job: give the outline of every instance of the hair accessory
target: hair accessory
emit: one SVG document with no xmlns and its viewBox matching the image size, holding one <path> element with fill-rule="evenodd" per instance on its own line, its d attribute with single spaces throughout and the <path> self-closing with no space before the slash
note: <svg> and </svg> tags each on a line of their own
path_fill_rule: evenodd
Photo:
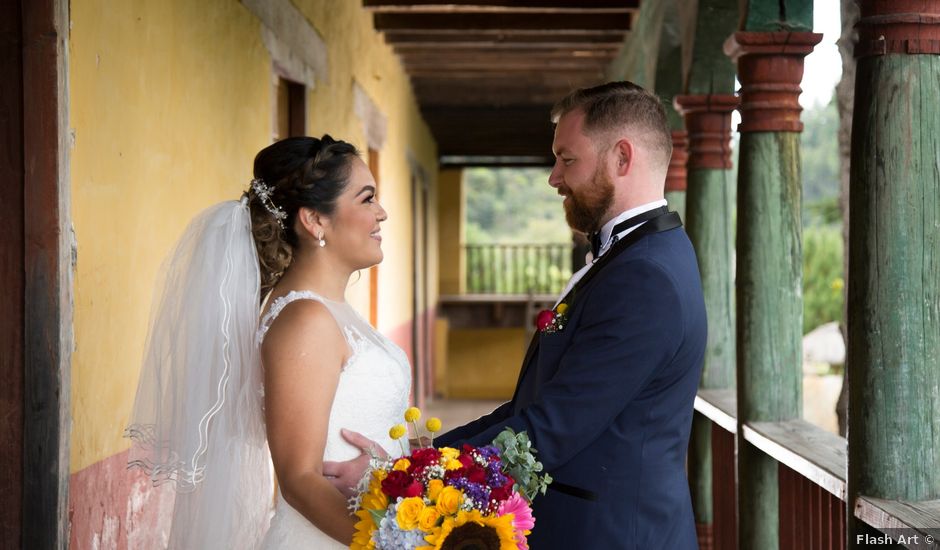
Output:
<svg viewBox="0 0 940 550">
<path fill-rule="evenodd" d="M 286 211 L 274 204 L 270 197 L 274 191 L 273 187 L 266 184 L 262 178 L 255 178 L 251 180 L 251 187 L 255 194 L 261 201 L 266 210 L 273 215 L 281 230 L 286 229 L 283 222 L 287 217 Z"/>
</svg>

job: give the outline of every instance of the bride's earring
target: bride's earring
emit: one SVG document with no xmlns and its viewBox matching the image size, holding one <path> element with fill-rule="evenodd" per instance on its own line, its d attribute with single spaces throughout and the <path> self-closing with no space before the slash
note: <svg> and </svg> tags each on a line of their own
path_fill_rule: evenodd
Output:
<svg viewBox="0 0 940 550">
<path fill-rule="evenodd" d="M 326 242 L 323 238 L 323 233 L 319 231 L 318 236 L 318 243 L 321 248 L 325 247 L 326 246 Z"/>
</svg>

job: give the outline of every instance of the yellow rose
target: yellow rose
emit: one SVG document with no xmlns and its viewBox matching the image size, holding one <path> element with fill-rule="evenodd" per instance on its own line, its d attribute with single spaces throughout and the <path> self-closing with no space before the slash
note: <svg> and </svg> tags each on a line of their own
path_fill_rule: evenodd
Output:
<svg viewBox="0 0 940 550">
<path fill-rule="evenodd" d="M 463 464 L 459 461 L 455 459 L 448 459 L 445 465 L 445 470 L 456 470 L 462 468 Z"/>
<path fill-rule="evenodd" d="M 460 454 L 458 450 L 453 448 L 447 447 L 443 447 L 438 450 L 444 458 L 451 459 L 456 459 Z"/>
<path fill-rule="evenodd" d="M 404 415 L 404 419 L 408 422 L 414 422 L 421 418 L 421 411 L 416 407 L 410 407 L 405 411 Z"/>
<path fill-rule="evenodd" d="M 397 440 L 404 436 L 406 432 L 405 426 L 401 424 L 394 425 L 389 431 L 389 435 L 392 439 Z"/>
<path fill-rule="evenodd" d="M 448 486 L 443 488 L 437 500 L 436 505 L 438 511 L 443 515 L 452 515 L 457 512 L 462 496 L 462 492 L 454 487 Z"/>
<path fill-rule="evenodd" d="M 560 303 L 555 309 L 556 313 L 559 315 L 564 315 L 568 308 L 568 305 L 565 303 Z"/>
<path fill-rule="evenodd" d="M 417 527 L 420 513 L 425 507 L 423 500 L 419 497 L 410 497 L 402 500 L 398 505 L 396 517 L 399 527 L 403 530 L 410 530 Z"/>
<path fill-rule="evenodd" d="M 426 423 L 426 427 L 429 432 L 435 433 L 441 430 L 442 424 L 441 420 L 435 417 L 431 417 Z"/>
<path fill-rule="evenodd" d="M 402 458 L 395 462 L 392 470 L 401 471 L 407 471 L 411 464 L 410 460 L 406 458 Z"/>
<path fill-rule="evenodd" d="M 436 526 L 441 515 L 435 507 L 426 507 L 420 512 L 418 520 L 418 527 L 425 532 L 429 532 Z"/>
<path fill-rule="evenodd" d="M 428 482 L 427 496 L 431 501 L 436 501 L 440 493 L 444 487 L 443 481 L 439 479 L 433 479 Z"/>
</svg>

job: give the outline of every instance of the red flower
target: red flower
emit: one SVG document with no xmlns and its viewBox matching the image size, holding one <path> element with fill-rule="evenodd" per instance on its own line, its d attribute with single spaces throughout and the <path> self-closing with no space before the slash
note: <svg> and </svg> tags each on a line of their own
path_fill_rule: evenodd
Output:
<svg viewBox="0 0 940 550">
<path fill-rule="evenodd" d="M 417 481 L 413 481 L 410 485 L 406 487 L 403 496 L 407 498 L 410 497 L 417 497 L 422 495 L 424 491 L 424 486 L 421 482 Z"/>
<path fill-rule="evenodd" d="M 475 483 L 484 483 L 486 480 L 486 472 L 481 466 L 477 465 L 473 465 L 465 469 L 464 477 L 469 481 Z"/>
<path fill-rule="evenodd" d="M 536 318 L 536 326 L 539 331 L 543 331 L 547 328 L 554 322 L 555 316 L 555 312 L 552 310 L 544 310 L 539 312 Z"/>
<path fill-rule="evenodd" d="M 501 502 L 508 499 L 512 494 L 512 483 L 507 483 L 501 487 L 495 488 L 491 491 L 490 498 L 497 501 Z"/>
<path fill-rule="evenodd" d="M 393 469 L 381 483 L 382 491 L 392 500 L 396 499 L 399 497 L 416 496 L 421 494 L 421 484 L 415 481 L 411 475 L 406 472 Z M 413 488 L 416 483 L 418 486 L 418 493 L 414 495 L 408 494 L 414 490 Z"/>
<path fill-rule="evenodd" d="M 473 458 L 468 454 L 462 454 L 458 456 L 457 460 L 461 463 L 464 468 L 468 468 L 474 464 Z"/>
<path fill-rule="evenodd" d="M 431 448 L 423 448 L 413 452 L 410 458 L 411 465 L 408 472 L 412 473 L 423 470 L 428 466 L 437 464 L 440 462 L 441 454 L 437 449 Z"/>
</svg>

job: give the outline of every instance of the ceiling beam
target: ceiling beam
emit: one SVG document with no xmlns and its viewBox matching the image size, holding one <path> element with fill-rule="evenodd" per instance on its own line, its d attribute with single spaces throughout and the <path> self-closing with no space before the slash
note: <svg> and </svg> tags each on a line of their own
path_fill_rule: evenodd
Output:
<svg viewBox="0 0 940 550">
<path fill-rule="evenodd" d="M 526 33 L 509 30 L 500 33 L 479 31 L 432 31 L 397 31 L 387 30 L 383 32 L 385 42 L 394 46 L 410 45 L 431 47 L 440 44 L 451 43 L 458 44 L 462 43 L 476 46 L 501 45 L 523 47 L 536 47 L 540 44 L 547 44 L 553 47 L 572 47 L 576 44 L 600 44 L 619 47 L 624 41 L 626 34 L 625 30 L 585 32 L 568 32 L 552 31 L 530 32 Z"/>
<path fill-rule="evenodd" d="M 640 0 L 581 0 L 573 6 L 571 1 L 561 0 L 452 0 L 445 2 L 438 0 L 414 0 L 410 1 L 390 0 L 363 0 L 363 7 L 377 13 L 424 12 L 451 12 L 536 10 L 550 12 L 571 12 L 596 10 L 619 11 L 638 8 Z"/>
<path fill-rule="evenodd" d="M 404 14 L 398 13 L 377 13 L 373 15 L 375 28 L 380 31 L 434 31 L 449 30 L 463 33 L 467 31 L 508 32 L 530 31 L 540 33 L 567 31 L 580 33 L 603 32 L 627 32 L 630 28 L 631 16 L 630 12 L 607 14 L 550 14 L 541 12 L 529 13 L 500 13 L 477 13 L 457 14 L 435 13 Z"/>
</svg>

